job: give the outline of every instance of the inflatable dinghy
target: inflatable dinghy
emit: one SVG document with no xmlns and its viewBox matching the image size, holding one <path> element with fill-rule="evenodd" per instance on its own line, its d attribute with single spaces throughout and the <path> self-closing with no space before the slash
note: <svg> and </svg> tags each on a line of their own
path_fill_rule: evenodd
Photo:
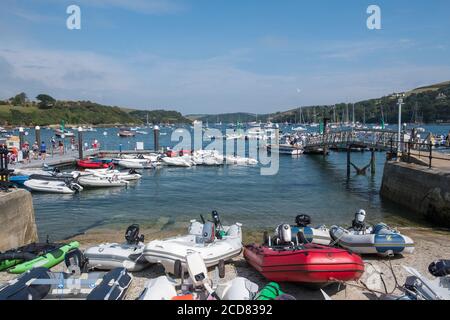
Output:
<svg viewBox="0 0 450 320">
<path fill-rule="evenodd" d="M 76 299 L 99 300 L 119 300 L 123 298 L 130 285 L 132 278 L 124 268 L 115 269 L 106 274 L 102 272 L 86 273 L 79 275 L 75 275 L 70 273 L 56 272 L 51 272 L 46 268 L 40 267 L 28 271 L 16 279 L 11 281 L 6 285 L 0 289 L 0 300 L 61 300 L 68 299 L 72 300 Z"/>
<path fill-rule="evenodd" d="M 31 178 L 24 182 L 24 186 L 32 191 L 37 192 L 48 193 L 69 194 L 73 194 L 79 192 L 83 190 L 82 186 L 74 182 L 69 182 L 58 180 L 51 180 L 35 179 Z"/>
<path fill-rule="evenodd" d="M 151 263 L 158 263 L 162 264 L 167 272 L 174 274 L 180 273 L 175 268 L 176 262 L 178 266 L 185 266 L 186 262 L 185 256 L 191 252 L 196 252 L 200 253 L 207 267 L 211 267 L 220 264 L 224 264 L 224 262 L 240 254 L 242 250 L 242 237 L 241 224 L 237 223 L 229 227 L 223 227 L 218 214 L 215 210 L 213 213 L 213 221 L 208 221 L 201 224 L 192 220 L 189 229 L 189 234 L 185 236 L 176 237 L 164 240 L 155 240 L 149 243 L 145 246 L 144 253 L 145 258 Z"/>
<path fill-rule="evenodd" d="M 391 256 L 397 254 L 410 254 L 414 252 L 414 243 L 412 239 L 387 226 L 385 223 L 379 223 L 373 227 L 367 226 L 364 221 L 366 215 L 365 211 L 361 209 L 356 213 L 355 218 L 352 223 L 352 227 L 348 229 L 337 226 L 330 227 L 330 234 L 335 244 L 360 254 L 378 254 L 384 256 Z"/>
<path fill-rule="evenodd" d="M 252 244 L 244 247 L 244 256 L 247 262 L 258 271 L 267 279 L 271 281 L 282 282 L 294 282 L 316 284 L 322 285 L 337 281 L 349 281 L 359 279 L 364 271 L 364 263 L 358 255 L 342 249 L 313 244 L 292 243 L 292 233 L 290 225 L 285 224 L 278 227 L 279 235 L 273 240 L 269 238 L 269 243 L 262 245 Z"/>
<path fill-rule="evenodd" d="M 411 274 L 406 280 L 404 287 L 405 295 L 397 297 L 398 296 L 386 296 L 385 298 L 389 300 L 450 300 L 450 277 L 448 276 L 450 273 L 450 261 L 447 261 L 447 267 L 444 267 L 445 261 L 441 260 L 431 264 L 428 271 L 434 275 L 438 275 L 438 279 L 430 280 L 425 277 L 413 268 L 404 266 L 404 269 Z M 438 263 L 440 266 L 437 267 Z M 439 275 L 446 274 L 443 276 Z M 441 268 L 441 270 L 437 269 Z"/>
<path fill-rule="evenodd" d="M 191 253 L 186 256 L 186 261 L 189 277 L 185 280 L 184 273 L 180 284 L 168 276 L 163 276 L 150 280 L 146 283 L 144 291 L 140 295 L 139 300 L 176 300 L 180 299 L 205 300 L 252 300 L 256 295 L 258 291 L 258 286 L 245 278 L 239 277 L 227 282 L 215 285 L 213 280 L 209 279 L 208 275 L 207 268 L 200 253 Z M 181 287 L 181 291 L 176 289 Z"/>
<path fill-rule="evenodd" d="M 306 215 L 298 215 L 295 220 L 296 225 L 291 225 L 291 230 L 293 238 L 292 240 L 295 244 L 296 240 L 303 244 L 310 243 L 324 245 L 330 245 L 331 241 L 331 237 L 329 231 L 329 229 L 324 226 L 319 226 L 314 228 L 310 227 L 311 221 L 310 216 Z M 274 234 L 278 234 L 278 230 L 276 230 Z"/>
<path fill-rule="evenodd" d="M 144 247 L 144 236 L 139 234 L 139 225 L 135 224 L 128 227 L 125 234 L 125 238 L 126 242 L 121 244 L 115 243 L 107 243 L 85 249 L 84 255 L 88 260 L 88 264 L 90 268 L 102 270 L 109 270 L 120 267 L 125 267 L 127 270 L 132 272 L 141 270 L 150 265 L 143 255 Z"/>
<path fill-rule="evenodd" d="M 109 176 L 91 175 L 93 176 L 85 176 L 81 177 L 78 179 L 78 183 L 82 186 L 88 188 L 98 188 L 119 187 L 123 187 L 128 185 L 129 181 L 122 180 L 120 177 L 115 175 Z"/>
</svg>

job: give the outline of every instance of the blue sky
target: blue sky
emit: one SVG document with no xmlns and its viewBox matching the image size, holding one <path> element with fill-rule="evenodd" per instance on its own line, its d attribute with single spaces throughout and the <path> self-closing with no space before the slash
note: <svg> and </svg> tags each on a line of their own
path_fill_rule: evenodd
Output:
<svg viewBox="0 0 450 320">
<path fill-rule="evenodd" d="M 85 99 L 107 104 L 150 109 L 160 108 L 175 109 L 183 113 L 217 113 L 241 111 L 263 113 L 289 109 L 300 105 L 323 104 L 360 100 L 450 79 L 450 2 L 446 0 L 416 1 L 397 0 L 375 1 L 353 0 L 338 1 L 334 0 L 127 0 L 34 0 L 23 1 L 3 0 L 0 5 L 0 98 L 7 98 L 23 90 L 31 97 L 44 92 L 60 99 Z M 81 30 L 67 30 L 66 25 L 66 8 L 73 3 L 81 7 Z M 371 3 L 381 7 L 382 30 L 368 30 L 366 9 Z"/>
</svg>

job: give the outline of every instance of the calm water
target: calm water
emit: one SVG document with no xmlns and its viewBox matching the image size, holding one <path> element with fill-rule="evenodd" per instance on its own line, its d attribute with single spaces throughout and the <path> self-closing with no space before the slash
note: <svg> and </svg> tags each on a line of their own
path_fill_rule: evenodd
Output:
<svg viewBox="0 0 450 320">
<path fill-rule="evenodd" d="M 109 225 L 125 225 L 133 223 L 156 224 L 163 229 L 178 226 L 201 214 L 206 215 L 213 210 L 218 210 L 225 222 L 239 221 L 247 228 L 256 229 L 272 227 L 284 222 L 292 222 L 298 213 L 307 213 L 313 217 L 313 223 L 319 224 L 350 223 L 355 211 L 361 208 L 366 209 L 370 221 L 375 222 L 384 221 L 398 225 L 407 225 L 419 223 L 419 219 L 407 211 L 380 199 L 379 192 L 385 158 L 385 153 L 377 153 L 377 171 L 375 176 L 352 176 L 348 181 L 346 175 L 346 153 L 332 153 L 327 157 L 317 156 L 281 157 L 279 174 L 272 176 L 261 176 L 259 167 L 242 167 L 232 166 L 224 167 L 162 168 L 143 172 L 143 178 L 126 189 L 112 189 L 86 190 L 74 196 L 37 194 L 33 195 L 39 234 L 42 240 L 48 234 L 53 239 L 61 239 L 94 227 Z M 141 135 L 131 139 L 121 139 L 116 136 L 117 129 L 106 129 L 107 135 L 103 135 L 104 130 L 99 128 L 98 132 L 85 132 L 86 140 L 98 139 L 106 149 L 117 149 L 120 143 L 123 149 L 133 149 L 136 141 L 145 141 L 145 148 L 152 148 L 153 136 L 150 129 L 142 129 L 149 131 L 149 135 Z M 352 161 L 360 167 L 367 165 L 370 159 L 370 152 L 364 153 L 352 153 Z M 438 126 L 428 128 L 436 134 L 446 134 L 450 127 Z M 166 146 L 175 144 L 170 141 L 170 129 L 167 135 L 161 137 L 161 145 Z M 43 130 L 43 138 L 49 141 L 52 131 Z M 34 139 L 30 130 L 29 141 Z"/>
</svg>

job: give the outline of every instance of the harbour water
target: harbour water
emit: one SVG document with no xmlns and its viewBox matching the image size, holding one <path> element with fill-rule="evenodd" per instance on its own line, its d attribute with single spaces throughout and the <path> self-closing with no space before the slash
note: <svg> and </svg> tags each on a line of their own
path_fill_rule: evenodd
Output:
<svg viewBox="0 0 450 320">
<path fill-rule="evenodd" d="M 282 222 L 293 223 L 296 215 L 302 212 L 311 215 L 314 224 L 348 224 L 353 218 L 355 210 L 365 208 L 370 222 L 384 221 L 398 226 L 424 224 L 420 218 L 380 198 L 379 193 L 385 159 L 385 153 L 377 153 L 377 170 L 375 176 L 353 176 L 348 180 L 346 174 L 346 153 L 331 152 L 328 157 L 307 155 L 297 157 L 281 156 L 279 173 L 274 176 L 261 176 L 259 167 L 239 167 L 235 166 L 178 168 L 168 167 L 144 171 L 140 182 L 130 184 L 129 188 L 89 190 L 74 195 L 32 194 L 40 239 L 44 239 L 48 235 L 53 239 L 62 239 L 92 228 L 108 226 L 120 227 L 133 223 L 148 225 L 158 224 L 161 229 L 168 229 L 187 224 L 191 218 L 199 218 L 199 214 L 208 215 L 213 210 L 217 210 L 226 222 L 240 221 L 248 229 L 264 229 L 271 228 Z M 100 129 L 96 132 L 84 132 L 86 142 L 97 138 L 105 149 L 118 149 L 121 143 L 123 150 L 132 149 L 137 141 L 143 141 L 147 150 L 152 148 L 153 137 L 151 129 L 146 129 L 150 134 L 124 139 L 117 137 L 117 128 Z M 370 162 L 370 153 L 352 153 L 352 161 L 361 168 Z M 447 134 L 450 127 L 439 126 L 426 128 L 437 134 Z M 161 137 L 161 146 L 171 146 L 170 131 Z M 50 141 L 52 130 L 43 130 L 43 140 Z M 31 142 L 34 138 L 31 130 L 26 139 Z"/>
</svg>

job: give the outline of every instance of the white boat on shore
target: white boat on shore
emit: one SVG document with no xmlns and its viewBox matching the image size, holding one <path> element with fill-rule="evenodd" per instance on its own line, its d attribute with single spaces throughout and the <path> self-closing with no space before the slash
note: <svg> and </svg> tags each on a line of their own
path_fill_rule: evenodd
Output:
<svg viewBox="0 0 450 320">
<path fill-rule="evenodd" d="M 217 218 L 213 218 L 214 222 L 208 222 L 202 223 L 192 220 L 189 229 L 189 234 L 185 236 L 171 238 L 164 240 L 154 240 L 147 244 L 143 253 L 146 259 L 151 263 L 158 263 L 164 266 L 166 272 L 177 274 L 176 268 L 181 267 L 186 267 L 186 257 L 189 253 L 196 252 L 200 253 L 207 267 L 210 267 L 222 264 L 226 261 L 240 254 L 242 250 L 242 224 L 238 223 L 228 227 L 221 224 L 217 214 Z"/>
</svg>

